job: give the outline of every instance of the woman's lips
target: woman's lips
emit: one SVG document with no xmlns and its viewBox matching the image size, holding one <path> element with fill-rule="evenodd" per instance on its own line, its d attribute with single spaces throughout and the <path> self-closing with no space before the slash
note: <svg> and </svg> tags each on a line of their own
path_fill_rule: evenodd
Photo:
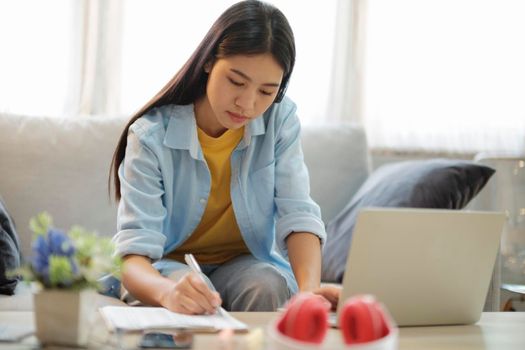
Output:
<svg viewBox="0 0 525 350">
<path fill-rule="evenodd" d="M 229 111 L 227 111 L 228 114 L 233 121 L 237 123 L 242 123 L 248 120 L 249 118 L 245 116 L 240 115 Z"/>
</svg>

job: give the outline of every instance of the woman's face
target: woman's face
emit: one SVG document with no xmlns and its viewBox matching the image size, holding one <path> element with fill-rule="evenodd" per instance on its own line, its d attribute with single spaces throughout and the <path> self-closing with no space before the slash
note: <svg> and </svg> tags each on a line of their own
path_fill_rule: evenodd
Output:
<svg viewBox="0 0 525 350">
<path fill-rule="evenodd" d="M 206 95 L 195 104 L 195 111 L 198 126 L 210 136 L 218 137 L 228 129 L 238 129 L 265 112 L 273 102 L 278 92 L 283 75 L 283 70 L 271 54 L 260 54 L 250 56 L 238 55 L 217 59 L 211 67 L 205 67 L 209 74 L 206 91 Z"/>
</svg>

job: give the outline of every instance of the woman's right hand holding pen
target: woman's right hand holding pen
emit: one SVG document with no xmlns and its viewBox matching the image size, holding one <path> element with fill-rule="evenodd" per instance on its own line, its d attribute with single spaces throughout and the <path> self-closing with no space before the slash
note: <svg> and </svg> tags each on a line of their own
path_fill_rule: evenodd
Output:
<svg viewBox="0 0 525 350">
<path fill-rule="evenodd" d="M 172 311 L 185 314 L 190 314 L 194 315 L 207 313 L 212 314 L 216 312 L 217 307 L 222 304 L 222 300 L 218 292 L 212 291 L 199 275 L 195 272 L 188 272 L 181 277 L 178 281 L 173 281 L 171 288 L 169 288 L 161 295 L 160 302 L 162 306 Z"/>
<path fill-rule="evenodd" d="M 128 255 L 123 258 L 122 280 L 123 286 L 136 298 L 148 305 L 164 307 L 172 311 L 187 314 L 203 314 L 207 312 L 215 312 L 216 305 L 220 305 L 222 301 L 218 293 L 211 290 L 198 273 L 194 272 L 187 272 L 180 278 L 175 280 L 162 276 L 152 265 L 151 260 L 147 257 L 139 255 Z"/>
</svg>

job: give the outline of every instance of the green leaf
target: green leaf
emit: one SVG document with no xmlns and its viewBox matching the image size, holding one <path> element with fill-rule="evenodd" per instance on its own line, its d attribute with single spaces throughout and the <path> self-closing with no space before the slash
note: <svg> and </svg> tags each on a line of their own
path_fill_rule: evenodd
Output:
<svg viewBox="0 0 525 350">
<path fill-rule="evenodd" d="M 49 258 L 49 279 L 52 286 L 65 285 L 70 285 L 73 281 L 74 276 L 73 275 L 72 267 L 70 261 L 67 257 L 51 255 Z"/>
<path fill-rule="evenodd" d="M 119 278 L 122 267 L 122 259 L 115 254 L 115 247 L 110 237 L 100 237 L 95 232 L 89 231 L 80 226 L 74 226 L 67 232 L 75 249 L 73 257 L 69 257 L 52 255 L 48 256 L 49 268 L 48 274 L 42 276 L 32 269 L 30 264 L 13 272 L 28 281 L 38 281 L 45 288 L 73 289 L 78 290 L 85 288 L 100 288 L 99 278 L 106 274 L 111 274 Z M 47 235 L 53 224 L 52 217 L 46 212 L 42 212 L 30 220 L 30 228 L 35 234 L 34 240 L 40 235 Z"/>
<path fill-rule="evenodd" d="M 18 268 L 6 271 L 6 277 L 9 278 L 14 278 L 19 276 L 23 281 L 30 282 L 36 280 L 36 277 L 33 272 L 29 264 L 24 266 L 18 267 Z"/>
<path fill-rule="evenodd" d="M 51 228 L 53 224 L 53 220 L 50 214 L 44 211 L 44 212 L 39 213 L 37 216 L 30 219 L 29 227 L 37 236 L 40 235 L 45 235 L 49 229 L 50 228 Z"/>
</svg>

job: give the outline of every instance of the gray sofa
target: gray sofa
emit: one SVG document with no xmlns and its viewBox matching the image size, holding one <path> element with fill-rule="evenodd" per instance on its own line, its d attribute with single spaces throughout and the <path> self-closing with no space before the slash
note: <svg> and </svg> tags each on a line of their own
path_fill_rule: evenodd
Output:
<svg viewBox="0 0 525 350">
<path fill-rule="evenodd" d="M 45 117 L 34 117 L 0 114 L 0 192 L 17 226 L 24 258 L 29 256 L 32 234 L 28 228 L 29 218 L 46 209 L 54 218 L 55 226 L 66 229 L 76 223 L 105 235 L 113 235 L 116 230 L 116 205 L 108 195 L 108 171 L 113 151 L 126 120 L 120 117 L 98 116 L 81 116 L 64 119 Z M 321 205 L 324 222 L 329 222 L 348 202 L 370 173 L 371 165 L 365 134 L 362 128 L 354 125 L 315 125 L 303 127 L 302 137 L 305 159 L 310 173 L 312 197 Z M 20 284 L 17 293 L 13 297 L 0 296 L 0 309 L 31 309 L 31 299 L 25 284 Z"/>
<path fill-rule="evenodd" d="M 54 218 L 55 226 L 66 229 L 77 224 L 111 237 L 116 231 L 116 205 L 108 193 L 108 171 L 114 147 L 127 119 L 113 116 L 80 116 L 63 119 L 0 114 L 0 193 L 16 224 L 20 238 L 23 256 L 29 258 L 32 235 L 28 227 L 30 217 L 44 210 L 48 211 Z M 324 222 L 328 223 L 343 209 L 371 173 L 371 158 L 364 130 L 359 126 L 348 124 L 344 125 L 305 125 L 302 134 L 304 155 L 310 174 L 312 196 L 321 207 Z M 15 296 L 7 297 L 0 294 L 0 310 L 28 310 L 32 308 L 32 300 L 27 285 L 19 283 Z M 486 311 L 499 310 L 499 267 L 497 263 L 485 307 Z M 469 205 L 469 209 L 486 209 L 486 205 L 480 204 L 479 200 L 487 196 L 483 192 Z"/>
</svg>

